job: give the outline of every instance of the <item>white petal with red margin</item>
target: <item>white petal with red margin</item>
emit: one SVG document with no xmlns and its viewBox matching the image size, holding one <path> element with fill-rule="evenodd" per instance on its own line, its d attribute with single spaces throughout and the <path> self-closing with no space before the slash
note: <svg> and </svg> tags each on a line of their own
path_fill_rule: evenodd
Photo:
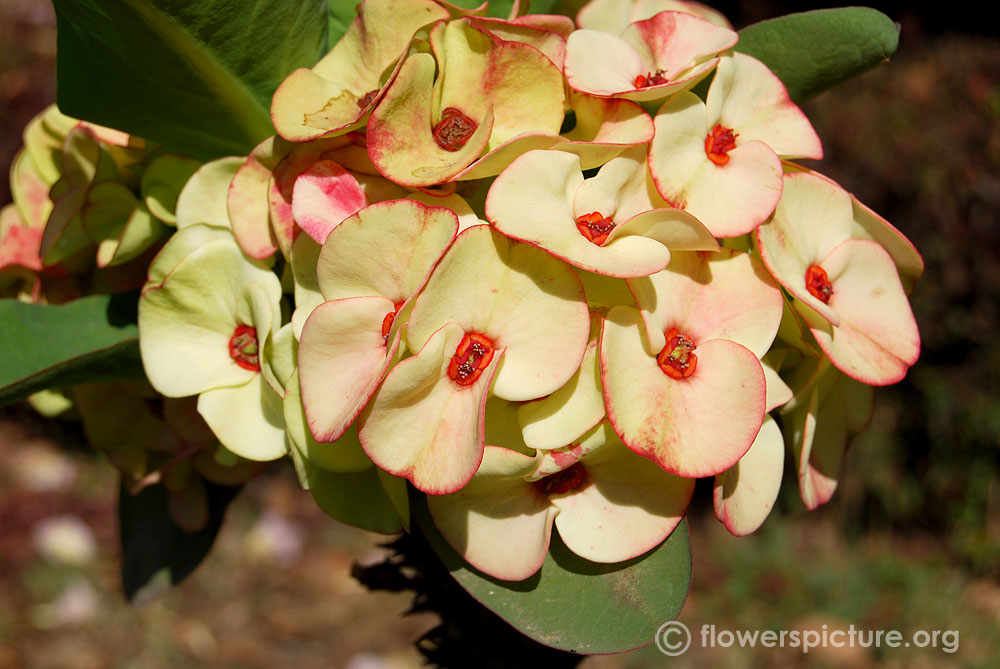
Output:
<svg viewBox="0 0 1000 669">
<path fill-rule="evenodd" d="M 269 270 L 245 258 L 232 240 L 217 240 L 188 255 L 168 273 L 162 284 L 151 287 L 144 292 L 139 307 L 140 349 L 146 373 L 153 385 L 164 395 L 175 397 L 197 394 L 211 388 L 244 384 L 257 373 L 239 367 L 229 355 L 229 342 L 238 324 L 250 324 L 251 313 L 243 306 L 245 286 L 252 282 L 265 288 L 276 309 L 281 291 L 277 277 Z"/>
<path fill-rule="evenodd" d="M 457 491 L 469 481 L 479 466 L 483 455 L 485 404 L 487 392 L 504 352 L 498 350 L 480 378 L 468 386 L 460 386 L 448 377 L 448 366 L 465 332 L 453 323 L 447 323 L 430 337 L 421 351 L 396 365 L 381 384 L 362 415 L 359 436 L 364 450 L 377 466 L 391 474 L 407 478 L 419 489 L 430 494 L 445 494 Z"/>
<path fill-rule="evenodd" d="M 705 153 L 705 139 L 709 132 L 704 104 L 694 94 L 682 93 L 670 98 L 657 113 L 654 119 L 655 135 L 650 148 L 650 170 L 659 193 L 672 206 L 684 209 L 696 217 L 717 237 L 733 237 L 752 231 L 772 214 L 782 193 L 782 167 L 778 156 L 765 144 L 755 141 L 740 143 L 728 153 L 729 161 L 724 165 L 715 165 Z"/>
<path fill-rule="evenodd" d="M 487 198 L 487 217 L 506 235 L 544 249 L 555 256 L 585 270 L 618 277 L 644 276 L 663 269 L 669 260 L 669 251 L 660 243 L 646 237 L 631 235 L 610 240 L 599 246 L 585 238 L 577 227 L 573 203 L 577 190 L 584 184 L 578 156 L 560 151 L 531 151 L 518 159 L 495 180 Z M 679 218 L 672 209 L 648 213 L 666 222 Z M 609 199 L 616 193 L 609 190 Z"/>
<path fill-rule="evenodd" d="M 407 299 L 419 289 L 456 234 L 458 222 L 454 212 L 441 207 L 429 207 L 411 200 L 394 200 L 370 205 L 342 223 L 330 233 L 320 253 L 317 265 L 318 285 L 327 300 L 378 295 L 395 302 Z"/>
<path fill-rule="evenodd" d="M 695 479 L 677 477 L 664 471 L 648 460 L 631 452 L 615 439 L 581 459 L 586 472 L 585 484 L 576 490 L 551 496 L 551 503 L 560 510 L 554 522 L 561 538 L 575 554 L 595 562 L 612 563 L 638 557 L 655 547 L 671 533 L 685 513 L 694 490 Z"/>
<path fill-rule="evenodd" d="M 730 469 L 716 476 L 714 492 L 714 505 L 716 516 L 733 535 L 742 536 L 752 533 L 762 524 L 769 514 L 779 493 L 784 463 L 784 444 L 781 432 L 774 420 L 767 415 L 756 438 L 747 453 Z"/>
<path fill-rule="evenodd" d="M 310 430 L 319 442 L 328 442 L 338 439 L 361 412 L 391 361 L 392 351 L 382 333 L 384 318 L 395 311 L 393 301 L 375 296 L 344 299 L 326 302 L 314 310 L 303 327 L 298 355 L 303 403 Z"/>
<path fill-rule="evenodd" d="M 420 350 L 433 332 L 449 321 L 457 323 L 466 331 L 483 334 L 493 342 L 495 348 L 507 350 L 492 391 L 501 398 L 517 401 L 535 399 L 555 391 L 569 380 L 579 367 L 588 341 L 590 319 L 581 283 L 570 267 L 541 250 L 530 245 L 510 240 L 490 226 L 474 226 L 460 234 L 433 273 L 415 303 L 407 331 L 410 350 Z"/>
<path fill-rule="evenodd" d="M 737 52 L 721 59 L 706 100 L 708 124 L 711 128 L 718 124 L 736 130 L 742 142 L 754 140 L 762 141 L 782 158 L 802 158 L 821 159 L 823 154 L 819 137 L 800 108 L 792 102 L 782 81 L 762 63 L 751 56 Z"/>
<path fill-rule="evenodd" d="M 435 523 L 451 546 L 476 568 L 496 578 L 515 581 L 526 579 L 540 568 L 547 553 L 555 509 L 544 496 L 537 492 L 532 484 L 523 479 L 523 472 L 533 466 L 535 459 L 519 453 L 487 445 L 478 474 L 461 490 L 453 494 L 428 497 L 428 506 Z"/>
<path fill-rule="evenodd" d="M 811 329 L 819 344 L 839 369 L 853 378 L 871 385 L 887 385 L 901 380 L 920 355 L 920 338 L 917 326 L 891 257 L 876 241 L 851 239 L 840 243 L 821 264 L 834 288 L 828 306 L 840 317 L 840 325 L 835 328 L 808 318 Z"/>
<path fill-rule="evenodd" d="M 338 225 L 346 218 L 368 204 L 365 194 L 355 177 L 336 162 L 327 159 L 315 162 L 294 180 L 292 203 L 293 216 L 300 227 L 316 241 L 322 244 L 331 230 Z"/>
<path fill-rule="evenodd" d="M 517 417 L 523 434 L 524 444 L 535 449 L 549 449 L 560 448 L 574 442 L 606 416 L 600 376 L 598 354 L 598 337 L 600 332 L 602 317 L 599 312 L 591 312 L 591 336 L 580 368 L 565 385 L 550 395 L 535 401 L 521 404 L 517 411 Z"/>
<path fill-rule="evenodd" d="M 361 448 L 357 433 L 356 424 L 346 431 L 340 439 L 331 443 L 319 443 L 313 437 L 308 428 L 300 394 L 298 369 L 289 380 L 289 387 L 283 402 L 283 413 L 288 437 L 294 449 L 304 458 L 314 465 L 330 472 L 357 472 L 370 468 L 374 465 Z"/>
<path fill-rule="evenodd" d="M 717 474 L 729 468 L 748 450 L 763 421 L 766 389 L 763 371 L 755 353 L 740 345 L 726 340 L 697 341 L 697 369 L 691 377 L 679 380 L 667 376 L 655 361 L 658 351 L 648 349 L 641 313 L 629 307 L 614 307 L 606 317 L 601 343 L 602 380 L 604 385 L 608 416 L 622 440 L 630 449 L 652 460 L 671 473 L 686 477 L 699 477 Z"/>
<path fill-rule="evenodd" d="M 771 346 L 779 326 L 783 309 L 781 292 L 760 261 L 745 253 L 724 247 L 716 252 L 676 252 L 666 270 L 648 277 L 628 280 L 628 284 L 647 323 L 648 329 L 653 333 L 675 327 L 698 342 L 713 339 L 728 339 L 748 348 L 761 358 Z M 660 339 L 651 334 L 651 343 Z"/>
<path fill-rule="evenodd" d="M 261 374 L 254 374 L 253 378 L 244 385 L 212 389 L 201 393 L 198 399 L 198 411 L 223 445 L 234 453 L 251 460 L 266 461 L 277 459 L 287 454 L 282 401 L 264 381 Z"/>
<path fill-rule="evenodd" d="M 227 157 L 212 161 L 202 166 L 192 175 L 178 195 L 175 209 L 178 229 L 197 223 L 202 223 L 231 229 L 228 211 L 228 201 L 229 187 L 235 175 L 245 161 L 240 157 Z"/>
</svg>

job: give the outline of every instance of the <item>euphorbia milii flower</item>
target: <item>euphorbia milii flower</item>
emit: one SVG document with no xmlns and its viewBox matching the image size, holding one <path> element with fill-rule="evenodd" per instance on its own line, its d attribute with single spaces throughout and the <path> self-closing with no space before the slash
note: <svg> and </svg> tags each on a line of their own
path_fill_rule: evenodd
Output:
<svg viewBox="0 0 1000 669">
<path fill-rule="evenodd" d="M 569 550 L 590 561 L 612 563 L 634 558 L 654 548 L 670 534 L 683 517 L 694 488 L 694 480 L 674 476 L 624 448 L 608 424 L 603 421 L 571 446 L 531 456 L 496 446 L 487 446 L 478 472 L 464 488 L 454 494 L 428 497 L 428 506 L 438 528 L 452 547 L 476 568 L 498 579 L 522 580 L 537 572 L 547 554 L 553 523 Z"/>
<path fill-rule="evenodd" d="M 736 53 L 721 59 L 705 103 L 692 93 L 681 93 L 669 99 L 657 113 L 654 122 L 656 133 L 650 148 L 650 168 L 656 187 L 666 201 L 695 215 L 718 237 L 732 237 L 750 232 L 771 214 L 781 194 L 782 180 L 781 158 L 821 158 L 823 153 L 819 140 L 804 114 L 791 101 L 781 81 L 760 62 L 745 54 Z"/>
<path fill-rule="evenodd" d="M 872 412 L 873 390 L 870 386 L 852 379 L 832 366 L 828 358 L 806 359 L 792 372 L 791 384 L 796 390 L 796 398 L 782 409 L 787 427 L 785 436 L 796 462 L 800 496 L 805 506 L 811 510 L 829 501 L 836 490 L 840 476 L 842 459 L 850 435 L 859 433 L 868 422 Z"/>
<path fill-rule="evenodd" d="M 156 242 L 166 230 L 159 217 L 172 218 L 173 213 L 158 204 L 175 199 L 184 181 L 197 166 L 197 162 L 174 154 L 162 154 L 150 162 L 143 174 L 141 199 L 134 195 L 131 184 L 136 177 L 130 165 L 119 168 L 111 147 L 101 138 L 106 134 L 87 124 L 80 123 L 67 134 L 62 149 L 62 173 L 49 192 L 54 204 L 46 223 L 41 249 L 46 265 L 61 262 L 96 244 L 96 263 L 100 267 L 119 265 L 138 256 Z M 163 167 L 176 161 L 183 163 L 179 176 L 172 184 L 165 183 L 175 170 Z M 123 134 L 115 131 L 110 134 L 118 141 L 123 141 L 118 136 Z M 156 211 L 155 215 L 148 207 L 152 205 Z"/>
<path fill-rule="evenodd" d="M 392 82 L 398 68 L 393 67 L 402 57 L 415 33 L 422 27 L 449 17 L 449 12 L 433 0 L 364 0 L 358 7 L 358 14 L 334 48 L 312 68 L 300 68 L 291 73 L 275 91 L 271 111 L 272 120 L 279 135 L 291 141 L 305 141 L 342 132 L 362 124 L 365 117 L 380 98 L 385 85 Z"/>
<path fill-rule="evenodd" d="M 297 145 L 275 167 L 268 192 L 268 201 L 271 224 L 281 249 L 287 256 L 299 227 L 320 244 L 337 224 L 367 204 L 389 197 L 399 197 L 403 190 L 374 174 L 363 175 L 344 166 L 356 154 L 364 155 L 364 150 L 353 142 L 364 140 L 352 135 L 327 140 L 319 140 Z M 376 192 L 369 195 L 363 183 Z M 364 162 L 370 167 L 365 157 Z"/>
<path fill-rule="evenodd" d="M 234 176 L 229 189 L 227 207 L 234 234 L 245 254 L 258 259 L 268 258 L 279 248 L 287 258 L 300 229 L 321 244 L 335 226 L 366 204 L 403 196 L 406 191 L 378 175 L 368 159 L 363 137 L 355 133 L 292 145 L 279 138 L 273 138 L 256 147 Z"/>
<path fill-rule="evenodd" d="M 531 151 L 516 160 L 494 181 L 486 200 L 486 216 L 505 235 L 535 245 L 584 270 L 616 277 L 634 277 L 652 274 L 666 268 L 671 250 L 713 250 L 719 246 L 706 228 L 688 213 L 667 207 L 655 194 L 651 197 L 644 147 L 636 147 L 607 163 L 594 178 L 584 180 L 578 156 L 557 151 Z"/>
<path fill-rule="evenodd" d="M 360 437 L 363 447 L 376 464 L 390 473 L 407 478 L 419 489 L 438 495 L 462 488 L 475 472 L 482 457 L 484 442 L 483 418 L 488 391 L 507 400 L 524 401 L 547 395 L 564 385 L 579 368 L 587 344 L 590 320 L 582 287 L 570 267 L 537 248 L 510 240 L 488 226 L 474 226 L 461 233 L 439 264 L 414 304 L 406 329 L 408 347 L 418 353 L 393 367 L 361 417 Z"/>
<path fill-rule="evenodd" d="M 628 280 L 640 310 L 623 306 L 613 307 L 607 314 L 601 340 L 601 366 L 608 416 L 627 447 L 649 458 L 668 471 L 682 476 L 697 477 L 717 474 L 729 468 L 745 454 L 760 429 L 765 409 L 765 379 L 760 360 L 773 341 L 782 313 L 781 293 L 758 261 L 741 252 L 723 249 L 715 253 L 674 253 L 669 268 L 649 277 Z"/>
<path fill-rule="evenodd" d="M 859 224 L 854 220 L 854 209 L 849 193 L 828 180 L 806 172 L 785 175 L 785 191 L 771 220 L 757 231 L 757 240 L 762 258 L 772 273 L 795 299 L 794 305 L 805 320 L 819 345 L 837 368 L 853 378 L 870 385 L 883 385 L 898 382 L 919 356 L 919 333 L 893 260 L 881 245 L 870 239 L 857 239 L 852 236 Z"/>
<path fill-rule="evenodd" d="M 318 257 L 317 270 L 318 287 L 327 301 L 314 309 L 302 329 L 299 352 L 302 397 L 311 433 L 321 442 L 332 441 L 340 437 L 362 410 L 393 361 L 400 343 L 400 328 L 411 305 L 410 300 L 418 292 L 457 233 L 458 221 L 454 213 L 442 207 L 428 207 L 410 200 L 396 200 L 369 206 L 347 219 L 330 233 Z"/>
<path fill-rule="evenodd" d="M 322 245 L 328 233 L 343 220 L 368 204 L 410 196 L 421 200 L 419 196 L 381 176 L 369 159 L 364 135 L 354 132 L 331 138 L 323 138 L 294 145 L 285 153 L 281 153 L 289 145 L 278 137 L 268 149 L 268 142 L 259 146 L 260 156 L 252 155 L 237 173 L 230 188 L 229 210 L 236 235 L 245 251 L 253 257 L 266 258 L 279 247 L 287 258 L 300 230 Z"/>
<path fill-rule="evenodd" d="M 484 153 L 492 151 L 525 132 L 557 136 L 564 117 L 564 93 L 561 71 L 545 54 L 522 41 L 508 41 L 466 19 L 437 23 L 430 32 L 431 53 L 415 52 L 406 57 L 397 77 L 372 115 L 367 128 L 369 154 L 379 172 L 397 184 L 414 187 L 427 186 L 451 181 Z"/>
<path fill-rule="evenodd" d="M 146 374 L 154 388 L 167 397 L 198 395 L 198 411 L 225 447 L 237 454 L 252 460 L 272 460 L 286 453 L 281 399 L 278 393 L 283 391 L 270 368 L 268 356 L 271 334 L 279 330 L 281 289 L 279 280 L 268 267 L 243 255 L 228 230 L 195 224 L 176 233 L 150 266 L 150 278 L 140 298 L 138 319 L 140 350 Z"/>
<path fill-rule="evenodd" d="M 93 131 L 83 126 L 76 126 L 65 136 L 60 157 L 60 175 L 49 192 L 54 205 L 46 224 L 40 251 L 47 264 L 58 263 L 78 253 L 94 243 L 84 228 L 82 216 L 90 191 L 94 184 L 102 182 L 115 184 L 117 171 L 110 155 L 103 148 Z M 129 189 L 127 195 L 134 197 Z"/>
<path fill-rule="evenodd" d="M 914 283 L 924 273 L 924 262 L 918 250 L 906 236 L 883 217 L 858 200 L 854 195 L 850 193 L 853 213 L 852 238 L 859 239 L 868 239 L 878 242 L 893 259 L 906 293 L 910 293 Z M 804 172 L 816 177 L 830 182 L 835 189 L 842 188 L 835 181 L 820 173 L 790 162 L 784 162 L 785 174 Z"/>
<path fill-rule="evenodd" d="M 102 144 L 120 170 L 130 171 L 147 158 L 146 141 L 122 131 L 75 119 L 60 112 L 56 105 L 52 104 L 32 119 L 25 128 L 23 134 L 25 149 L 29 155 L 31 162 L 45 183 L 51 184 L 58 180 L 63 172 L 63 151 L 65 139 L 74 128 L 84 128 Z"/>
<path fill-rule="evenodd" d="M 647 19 L 630 24 L 619 37 L 603 31 L 582 29 L 571 34 L 567 42 L 565 69 L 567 83 L 576 91 L 604 97 L 622 97 L 637 101 L 657 100 L 693 87 L 710 73 L 718 61 L 717 55 L 736 44 L 738 37 L 735 32 L 686 13 L 666 11 Z"/>
<path fill-rule="evenodd" d="M 632 23 L 650 18 L 663 11 L 686 12 L 725 28 L 732 28 L 730 22 L 718 11 L 701 3 L 682 0 L 591 0 L 579 10 L 576 19 L 577 26 L 584 29 L 599 30 L 619 35 Z"/>
<path fill-rule="evenodd" d="M 784 442 L 780 428 L 771 416 L 767 415 L 750 448 L 734 466 L 716 476 L 713 499 L 716 516 L 732 534 L 739 536 L 747 535 L 759 528 L 769 514 L 778 495 L 784 467 Z M 766 380 L 766 405 L 764 410 L 768 413 L 792 400 L 792 391 L 765 359 L 762 362 Z"/>
</svg>

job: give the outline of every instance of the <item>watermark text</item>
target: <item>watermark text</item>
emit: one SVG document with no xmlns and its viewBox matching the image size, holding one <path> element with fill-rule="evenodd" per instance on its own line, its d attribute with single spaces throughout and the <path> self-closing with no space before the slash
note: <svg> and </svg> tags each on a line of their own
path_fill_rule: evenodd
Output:
<svg viewBox="0 0 1000 669">
<path fill-rule="evenodd" d="M 831 629 L 825 624 L 820 629 L 764 630 L 733 630 L 719 627 L 714 624 L 703 624 L 697 634 L 693 635 L 686 625 L 678 621 L 670 621 L 659 628 L 655 636 L 655 643 L 661 652 L 669 656 L 675 656 L 685 653 L 695 637 L 703 648 L 728 648 L 732 647 L 749 648 L 799 648 L 804 654 L 815 648 L 839 648 L 850 647 L 873 648 L 936 648 L 946 653 L 955 653 L 959 648 L 959 630 L 917 630 L 908 635 L 898 630 L 874 630 L 858 629 L 852 624 L 846 629 L 839 628 Z"/>
</svg>

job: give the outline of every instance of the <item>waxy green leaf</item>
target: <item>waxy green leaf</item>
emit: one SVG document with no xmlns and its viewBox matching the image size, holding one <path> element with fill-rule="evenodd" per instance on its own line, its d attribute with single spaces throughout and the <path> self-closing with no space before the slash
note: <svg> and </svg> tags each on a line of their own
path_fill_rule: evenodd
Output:
<svg viewBox="0 0 1000 669">
<path fill-rule="evenodd" d="M 58 38 L 58 105 L 64 113 L 160 142 L 175 150 L 204 160 L 247 152 L 273 132 L 269 115 L 271 94 L 283 78 L 297 66 L 311 67 L 325 51 L 328 26 L 326 0 L 116 0 L 53 0 L 57 16 Z"/>
<path fill-rule="evenodd" d="M 201 562 L 208 553 L 221 526 L 226 508 L 241 488 L 220 485 L 204 481 L 208 505 L 209 517 L 206 526 L 197 532 L 183 531 L 169 515 L 167 488 L 162 484 L 149 485 L 134 495 L 129 493 L 124 484 L 120 488 L 118 509 L 122 551 L 121 573 L 124 592 L 129 601 L 138 604 L 149 600 L 186 578 Z"/>
<path fill-rule="evenodd" d="M 344 0 L 328 0 L 328 12 L 327 16 L 328 24 L 328 42 L 331 49 L 340 39 L 346 31 L 357 14 L 356 8 L 358 3 L 348 2 Z"/>
<path fill-rule="evenodd" d="M 587 561 L 571 552 L 553 531 L 550 549 L 541 568 L 534 576 L 519 582 L 501 581 L 475 570 L 446 542 L 432 522 L 424 496 L 416 494 L 410 498 L 414 517 L 431 545 L 458 583 L 476 599 L 525 635 L 545 645 L 580 654 L 601 654 L 623 652 L 651 643 L 659 626 L 679 615 L 687 596 L 691 574 L 690 539 L 685 518 L 665 541 L 647 554 L 622 563 L 606 564 Z"/>
<path fill-rule="evenodd" d="M 373 532 L 392 534 L 403 530 L 403 525 L 400 516 L 383 490 L 378 471 L 374 466 L 359 472 L 339 473 L 329 472 L 307 462 L 306 470 L 311 492 L 315 502 L 322 510 L 336 520 Z"/>
<path fill-rule="evenodd" d="M 888 60 L 898 47 L 899 27 L 888 17 L 873 9 L 861 7 L 816 10 L 793 14 L 757 23 L 739 31 L 739 41 L 733 49 L 760 59 L 783 81 L 793 101 L 800 103 L 848 79 L 867 71 Z"/>
<path fill-rule="evenodd" d="M 89 296 L 61 305 L 40 305 L 24 303 L 11 299 L 0 300 L 0 392 L 0 405 L 20 400 L 34 392 L 48 388 L 68 386 L 83 382 L 142 377 L 143 373 L 138 347 L 138 332 L 135 322 L 137 296 L 133 293 Z"/>
</svg>

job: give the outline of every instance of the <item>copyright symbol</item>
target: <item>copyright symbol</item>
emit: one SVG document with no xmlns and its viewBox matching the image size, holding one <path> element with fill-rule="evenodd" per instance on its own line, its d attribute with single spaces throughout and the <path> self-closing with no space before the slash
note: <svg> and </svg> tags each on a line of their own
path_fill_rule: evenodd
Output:
<svg viewBox="0 0 1000 669">
<path fill-rule="evenodd" d="M 678 621 L 669 621 L 659 627 L 654 637 L 655 643 L 660 652 L 668 656 L 677 656 L 682 654 L 689 648 L 691 641 L 691 637 L 690 632 L 684 624 Z"/>
</svg>

